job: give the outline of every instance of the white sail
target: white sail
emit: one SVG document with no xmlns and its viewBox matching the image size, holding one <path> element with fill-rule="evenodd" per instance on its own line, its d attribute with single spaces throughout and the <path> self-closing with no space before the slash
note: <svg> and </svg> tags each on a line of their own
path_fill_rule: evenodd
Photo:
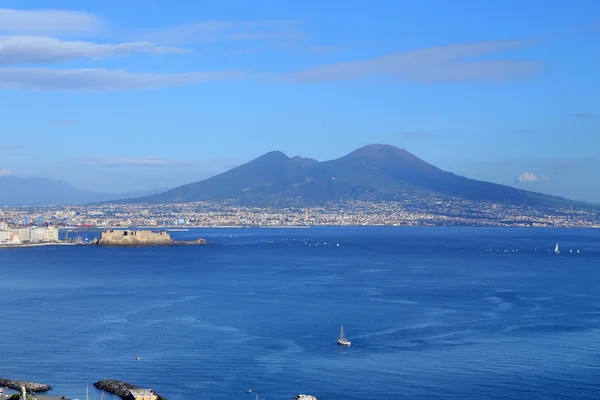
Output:
<svg viewBox="0 0 600 400">
<path fill-rule="evenodd" d="M 340 330 L 340 334 L 337 343 L 338 341 L 338 345 L 350 346 L 351 342 L 345 338 L 344 333 L 343 325 L 342 325 Z"/>
<path fill-rule="evenodd" d="M 557 242 L 555 248 L 554 252 L 557 254 L 561 253 L 559 251 L 559 246 Z"/>
</svg>

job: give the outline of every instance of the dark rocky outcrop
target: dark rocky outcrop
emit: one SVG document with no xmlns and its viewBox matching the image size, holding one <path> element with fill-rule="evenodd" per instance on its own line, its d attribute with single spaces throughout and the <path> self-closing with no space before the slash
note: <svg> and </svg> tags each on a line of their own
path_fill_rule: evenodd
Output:
<svg viewBox="0 0 600 400">
<path fill-rule="evenodd" d="M 141 389 L 139 387 L 127 382 L 111 379 L 104 379 L 93 384 L 97 388 L 118 396 L 125 400 L 130 398 L 129 395 L 129 391 L 133 389 Z M 167 400 L 155 392 L 154 393 L 159 400 Z"/>
<path fill-rule="evenodd" d="M 0 378 L 0 386 L 5 387 L 16 390 L 21 390 L 21 387 L 25 387 L 27 392 L 44 392 L 52 389 L 49 385 L 39 383 L 24 381 L 13 380 L 4 378 Z"/>
</svg>

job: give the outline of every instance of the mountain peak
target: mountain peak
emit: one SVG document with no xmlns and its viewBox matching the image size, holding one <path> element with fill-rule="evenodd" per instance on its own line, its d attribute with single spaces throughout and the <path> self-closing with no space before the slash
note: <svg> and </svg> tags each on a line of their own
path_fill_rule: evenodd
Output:
<svg viewBox="0 0 600 400">
<path fill-rule="evenodd" d="M 321 162 L 300 157 L 291 158 L 279 151 L 273 151 L 247 163 L 208 179 L 176 188 L 164 193 L 132 201 L 139 202 L 159 203 L 233 199 L 256 204 L 267 204 L 271 202 L 300 201 L 311 203 L 344 199 L 387 200 L 400 198 L 408 193 L 434 194 L 477 201 L 481 200 L 504 203 L 543 205 L 568 204 L 565 200 L 524 191 L 515 188 L 473 180 L 444 171 L 422 160 L 404 149 L 395 146 L 375 143 L 360 148 L 340 158 Z"/>
<path fill-rule="evenodd" d="M 281 151 L 270 151 L 258 158 L 261 159 L 263 158 L 267 159 L 289 159 L 289 158 L 286 154 Z"/>
<path fill-rule="evenodd" d="M 382 160 L 392 158 L 403 158 L 407 159 L 420 160 L 415 156 L 404 149 L 392 145 L 380 144 L 369 144 L 350 153 L 347 157 L 362 157 Z"/>
</svg>

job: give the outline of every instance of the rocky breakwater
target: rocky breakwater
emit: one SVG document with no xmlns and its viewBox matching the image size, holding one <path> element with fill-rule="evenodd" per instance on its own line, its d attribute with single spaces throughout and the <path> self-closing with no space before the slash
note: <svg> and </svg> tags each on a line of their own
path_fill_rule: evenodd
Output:
<svg viewBox="0 0 600 400">
<path fill-rule="evenodd" d="M 141 388 L 130 383 L 122 381 L 110 379 L 104 379 L 106 380 L 101 380 L 93 384 L 95 387 L 120 397 L 120 398 L 129 400 L 131 398 L 130 393 L 131 390 L 138 390 Z M 154 391 L 152 391 L 157 398 L 157 400 L 167 400 L 159 395 Z"/>
<path fill-rule="evenodd" d="M 0 378 L 0 387 L 5 387 L 16 390 L 20 390 L 23 386 L 27 392 L 44 392 L 52 389 L 49 385 L 38 383 L 25 381 L 13 380 L 4 378 Z"/>
</svg>

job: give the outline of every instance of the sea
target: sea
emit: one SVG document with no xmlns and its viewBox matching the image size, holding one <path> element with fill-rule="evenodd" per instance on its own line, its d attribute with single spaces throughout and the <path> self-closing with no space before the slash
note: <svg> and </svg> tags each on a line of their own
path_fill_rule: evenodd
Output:
<svg viewBox="0 0 600 400">
<path fill-rule="evenodd" d="M 305 229 L 210 228 L 171 233 L 176 240 L 207 239 L 208 246 L 109 248 L 93 246 L 58 246 L 0 249 L 0 377 L 50 383 L 54 395 L 84 400 L 87 385 L 90 399 L 100 399 L 102 394 L 92 384 L 101 379 L 119 379 L 152 389 L 169 400 L 240 399 L 292 400 L 299 393 L 315 395 L 319 400 L 452 399 L 600 399 L 600 230 L 572 229 L 399 227 L 318 227 Z M 352 345 L 344 348 L 336 344 L 341 325 Z M 98 231 L 82 232 L 91 239 Z M 553 253 L 557 242 L 561 253 Z"/>
</svg>

